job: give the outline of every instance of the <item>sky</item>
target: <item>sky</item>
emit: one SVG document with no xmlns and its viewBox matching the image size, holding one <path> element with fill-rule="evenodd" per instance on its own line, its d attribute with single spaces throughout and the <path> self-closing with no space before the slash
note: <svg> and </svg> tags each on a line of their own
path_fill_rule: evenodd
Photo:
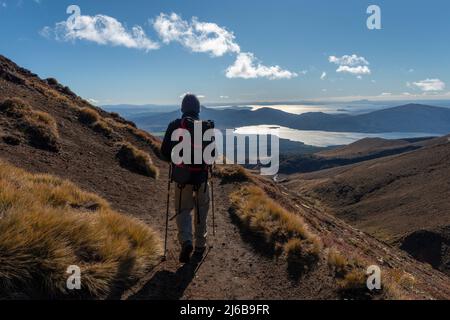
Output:
<svg viewBox="0 0 450 320">
<path fill-rule="evenodd" d="M 44 78 L 54 77 L 81 96 L 97 104 L 176 104 L 186 92 L 198 94 L 204 103 L 234 103 L 254 101 L 294 101 L 298 100 L 331 101 L 347 101 L 363 99 L 392 100 L 450 99 L 450 2 L 445 0 L 413 1 L 320 0 L 316 1 L 288 0 L 269 1 L 241 0 L 146 0 L 122 1 L 108 0 L 72 1 L 58 0 L 0 0 L 0 53 Z M 372 20 L 374 11 L 367 12 L 369 5 L 376 5 L 380 11 L 379 20 Z M 367 21 L 370 16 L 370 22 L 381 21 L 380 29 L 368 29 Z"/>
</svg>

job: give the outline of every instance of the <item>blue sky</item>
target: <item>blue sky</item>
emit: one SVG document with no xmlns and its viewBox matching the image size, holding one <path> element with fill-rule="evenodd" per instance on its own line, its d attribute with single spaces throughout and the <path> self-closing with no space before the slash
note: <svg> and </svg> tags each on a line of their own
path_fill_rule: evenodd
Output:
<svg viewBox="0 0 450 320">
<path fill-rule="evenodd" d="M 450 98 L 450 22 L 449 18 L 450 3 L 444 0 L 416 1 L 370 1 L 358 0 L 336 1 L 302 1 L 298 0 L 260 1 L 173 0 L 131 1 L 0 0 L 0 53 L 44 77 L 54 77 L 82 96 L 102 104 L 133 103 L 176 104 L 184 92 L 191 92 L 204 96 L 203 102 L 220 102 L 300 100 L 411 99 Z M 373 3 L 381 8 L 382 30 L 369 30 L 366 25 L 367 15 L 366 10 Z M 69 22 L 66 10 L 73 3 L 81 8 L 81 16 Z"/>
</svg>

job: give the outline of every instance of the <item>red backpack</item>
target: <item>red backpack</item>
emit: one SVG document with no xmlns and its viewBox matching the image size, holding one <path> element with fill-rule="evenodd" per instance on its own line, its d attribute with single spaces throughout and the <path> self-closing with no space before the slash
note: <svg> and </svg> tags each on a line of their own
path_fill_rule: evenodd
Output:
<svg viewBox="0 0 450 320">
<path fill-rule="evenodd" d="M 210 129 L 214 129 L 214 122 L 210 120 L 199 120 L 189 117 L 185 117 L 181 119 L 179 128 L 184 129 L 189 131 L 191 138 L 190 144 L 191 148 L 191 159 L 190 164 L 180 163 L 182 164 L 176 164 L 172 162 L 172 171 L 171 180 L 181 185 L 193 185 L 198 186 L 208 181 L 208 172 L 211 165 L 204 162 L 203 153 L 206 147 L 213 143 L 214 143 L 214 138 L 210 141 L 203 141 L 203 137 L 205 132 Z M 194 141 L 194 129 L 196 124 L 198 125 L 199 121 L 201 123 L 202 133 L 202 141 L 201 145 L 196 145 Z M 194 152 L 201 152 L 202 156 L 202 164 L 195 164 L 194 159 Z M 181 137 L 179 142 L 181 142 L 183 137 Z"/>
</svg>

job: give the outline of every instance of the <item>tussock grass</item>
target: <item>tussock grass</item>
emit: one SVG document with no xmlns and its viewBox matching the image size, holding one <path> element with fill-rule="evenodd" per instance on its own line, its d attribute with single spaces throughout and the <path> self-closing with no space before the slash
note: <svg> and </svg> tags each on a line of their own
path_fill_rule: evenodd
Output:
<svg viewBox="0 0 450 320">
<path fill-rule="evenodd" d="M 364 271 L 364 269 L 358 268 L 353 268 L 346 272 L 343 278 L 339 283 L 341 290 L 346 291 L 363 291 L 363 292 L 368 290 L 367 287 L 366 280 L 367 282 L 367 277 Z"/>
<path fill-rule="evenodd" d="M 341 275 L 345 273 L 345 269 L 349 264 L 348 259 L 341 254 L 337 249 L 333 248 L 330 248 L 328 254 L 328 265 L 335 270 L 336 273 Z"/>
<path fill-rule="evenodd" d="M 161 159 L 162 158 L 161 151 L 161 141 L 156 138 L 145 131 L 137 128 L 133 126 L 128 125 L 127 128 L 131 134 L 141 141 L 148 144 L 157 157 Z"/>
<path fill-rule="evenodd" d="M 119 159 L 121 166 L 131 171 L 147 176 L 154 178 L 158 178 L 159 174 L 158 168 L 154 165 L 152 160 L 149 154 L 141 150 L 126 142 L 123 142 L 118 145 L 120 148 L 117 154 L 117 158 Z"/>
<path fill-rule="evenodd" d="M 114 133 L 110 126 L 100 115 L 95 109 L 88 107 L 84 107 L 79 110 L 78 118 L 80 122 L 89 126 L 94 130 L 108 137 L 109 137 Z"/>
<path fill-rule="evenodd" d="M 221 179 L 221 182 L 224 184 L 238 182 L 245 182 L 251 180 L 251 178 L 249 174 L 246 169 L 239 165 L 220 165 L 215 167 L 214 175 Z"/>
<path fill-rule="evenodd" d="M 382 284 L 382 288 L 385 294 L 387 299 L 396 300 L 408 300 L 412 298 L 406 292 L 415 292 L 416 280 L 414 276 L 402 270 L 398 269 L 392 269 L 384 273 Z"/>
<path fill-rule="evenodd" d="M 275 252 L 285 253 L 289 259 L 308 264 L 316 260 L 320 254 L 322 247 L 322 243 L 319 237 L 313 234 L 308 228 L 306 224 L 300 216 L 288 211 L 275 202 L 259 187 L 253 185 L 249 185 L 241 188 L 230 195 L 230 200 L 232 204 L 232 208 L 244 226 L 252 232 L 264 237 L 267 243 L 271 245 L 275 248 Z"/>
<path fill-rule="evenodd" d="M 99 120 L 101 121 L 94 122 L 92 125 L 92 129 L 93 127 L 94 131 L 98 132 L 108 137 L 110 137 L 113 133 L 114 132 L 110 127 L 105 121 Z"/>
<path fill-rule="evenodd" d="M 368 264 L 357 258 L 346 258 L 342 253 L 332 247 L 328 254 L 328 264 L 334 271 L 338 286 L 338 291 L 341 297 L 345 299 L 370 300 L 374 298 L 374 294 L 378 294 L 381 292 L 371 292 L 367 287 L 367 279 L 366 268 Z"/>
<path fill-rule="evenodd" d="M 367 287 L 367 282 L 368 276 L 365 269 L 371 264 L 357 257 L 349 258 L 345 257 L 341 252 L 334 248 L 330 248 L 328 252 L 328 265 L 334 270 L 338 283 L 340 293 L 343 298 L 358 299 L 373 299 L 377 294 L 380 299 L 401 300 L 409 299 L 407 292 L 414 291 L 415 280 L 413 276 L 401 270 L 395 269 L 382 270 L 381 281 L 381 290 L 370 292 Z"/>
<path fill-rule="evenodd" d="M 160 240 L 154 231 L 138 220 L 123 216 L 113 211 L 106 201 L 94 194 L 82 191 L 70 182 L 45 174 L 34 175 L 0 161 L 0 298 L 104 298 L 129 285 L 140 278 L 156 264 L 161 252 Z M 67 268 L 72 265 L 81 267 L 81 290 L 68 290 L 65 285 L 68 277 Z"/>
<path fill-rule="evenodd" d="M 18 128 L 26 134 L 31 145 L 43 149 L 53 151 L 58 151 L 59 147 L 58 143 L 59 135 L 57 125 L 55 119 L 49 114 L 41 111 L 33 110 L 29 105 L 19 98 L 11 98 L 13 99 L 8 99 L 0 103 L 0 111 L 16 121 Z"/>
<path fill-rule="evenodd" d="M 100 120 L 101 118 L 98 112 L 92 108 L 84 107 L 79 110 L 79 118 L 80 122 L 85 123 L 83 124 L 91 125 Z"/>
</svg>

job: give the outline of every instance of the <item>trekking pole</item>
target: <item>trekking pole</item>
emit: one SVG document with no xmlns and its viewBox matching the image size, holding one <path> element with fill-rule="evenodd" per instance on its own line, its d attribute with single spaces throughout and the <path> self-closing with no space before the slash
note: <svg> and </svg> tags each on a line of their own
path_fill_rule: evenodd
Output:
<svg viewBox="0 0 450 320">
<path fill-rule="evenodd" d="M 215 228 L 216 230 L 215 221 L 215 210 L 214 195 L 214 191 L 213 174 L 213 168 L 211 165 L 210 169 L 211 177 L 211 189 L 212 207 L 212 211 L 213 229 L 213 235 L 215 238 Z"/>
<path fill-rule="evenodd" d="M 170 165 L 169 168 L 168 184 L 167 195 L 166 217 L 165 226 L 165 232 L 164 251 L 164 256 L 163 260 L 165 261 L 167 257 L 167 248 L 168 232 L 169 216 L 170 196 L 171 181 L 172 169 L 172 165 Z"/>
</svg>

